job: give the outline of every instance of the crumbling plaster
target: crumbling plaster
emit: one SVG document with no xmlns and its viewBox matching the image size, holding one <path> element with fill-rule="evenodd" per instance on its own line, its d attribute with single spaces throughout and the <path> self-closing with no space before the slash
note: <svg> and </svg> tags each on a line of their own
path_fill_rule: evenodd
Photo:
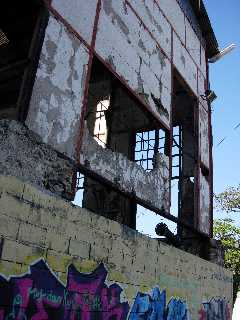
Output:
<svg viewBox="0 0 240 320">
<path fill-rule="evenodd" d="M 182 44 L 180 40 L 174 32 L 173 41 L 173 62 L 176 67 L 185 80 L 189 86 L 197 96 L 198 95 L 197 84 L 197 68 L 187 51 Z"/>
<path fill-rule="evenodd" d="M 201 171 L 200 174 L 200 190 L 199 194 L 200 198 L 199 219 L 199 224 L 198 222 L 199 230 L 204 233 L 209 234 L 210 232 L 210 227 L 211 223 L 210 218 L 211 220 L 210 213 L 210 188 L 209 183 L 206 176 L 204 176 Z"/>
<path fill-rule="evenodd" d="M 96 14 L 97 0 L 92 0 L 88 1 L 84 0 L 73 0 L 69 1 L 61 0 L 53 0 L 52 3 L 53 8 L 58 11 L 58 13 L 64 17 L 68 22 L 83 38 L 90 46 L 91 43 L 95 18 Z"/>
<path fill-rule="evenodd" d="M 17 177 L 21 180 L 29 182 L 43 190 L 48 190 L 54 194 L 72 201 L 72 189 L 74 168 L 74 164 L 72 163 L 61 154 L 57 152 L 47 145 L 43 143 L 41 138 L 22 124 L 13 120 L 0 120 L 0 174 Z"/>
<path fill-rule="evenodd" d="M 169 58 L 171 58 L 171 27 L 156 3 L 151 0 L 140 0 L 141 5 L 139 5 L 139 0 L 129 0 L 129 2 L 133 8 L 140 17 L 154 37 Z"/>
<path fill-rule="evenodd" d="M 122 1 L 110 1 L 104 0 L 102 10 L 101 10 L 96 42 L 96 50 L 99 55 L 105 59 L 120 76 L 124 78 L 133 91 L 139 95 L 151 108 L 157 118 L 161 120 L 168 126 L 170 121 L 171 89 L 171 63 L 162 52 L 155 41 L 144 27 L 141 22 L 129 6 Z M 169 37 L 168 33 L 165 37 Z"/>
<path fill-rule="evenodd" d="M 208 112 L 203 108 L 201 104 L 199 106 L 199 139 L 200 147 L 199 145 L 200 153 L 200 158 L 202 163 L 208 168 L 209 168 L 209 158 L 210 154 L 209 137 L 209 131 Z"/>
<path fill-rule="evenodd" d="M 105 149 L 100 146 L 88 132 L 86 125 L 85 127 L 85 131 L 80 158 L 80 163 L 90 170 L 117 186 L 122 191 L 126 192 L 131 195 L 133 195 L 159 210 L 163 209 L 167 213 L 169 209 L 169 159 L 164 155 L 159 155 L 158 163 L 157 167 L 150 172 L 146 172 L 141 166 L 127 159 L 127 157 L 120 153 L 114 152 L 109 149 Z"/>
<path fill-rule="evenodd" d="M 76 137 L 78 133 L 80 125 L 80 120 L 83 98 L 89 53 L 82 43 L 76 38 L 59 22 L 54 17 L 50 16 L 49 22 L 47 27 L 44 41 L 31 100 L 28 116 L 26 123 L 28 127 L 41 136 L 44 142 L 49 144 L 59 151 L 67 155 L 71 158 L 75 158 Z"/>
</svg>

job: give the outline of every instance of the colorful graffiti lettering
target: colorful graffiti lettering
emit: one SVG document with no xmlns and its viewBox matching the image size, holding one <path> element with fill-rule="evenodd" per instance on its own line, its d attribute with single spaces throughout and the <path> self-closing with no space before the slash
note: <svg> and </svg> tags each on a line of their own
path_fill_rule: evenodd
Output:
<svg viewBox="0 0 240 320">
<path fill-rule="evenodd" d="M 198 320 L 230 320 L 231 316 L 230 309 L 229 305 L 226 299 L 216 298 L 214 298 L 207 302 L 203 302 L 203 306 L 201 310 L 199 311 L 200 319 Z"/>
<path fill-rule="evenodd" d="M 179 299 L 172 298 L 168 304 L 166 304 L 166 291 L 159 292 L 161 291 L 157 287 L 153 289 L 151 294 L 146 294 L 138 293 L 137 295 L 129 316 L 129 320 L 189 320 L 188 314 L 187 304 Z"/>
<path fill-rule="evenodd" d="M 63 285 L 58 279 L 42 258 L 30 266 L 29 272 L 19 277 L 13 276 L 8 279 L 0 275 L 0 320 L 71 320 L 189 320 L 191 319 L 186 302 L 176 298 L 172 298 L 167 304 L 166 297 L 166 290 L 161 291 L 157 286 L 149 293 L 138 293 L 134 300 L 131 311 L 128 302 L 121 302 L 121 296 L 122 290 L 120 286 L 115 283 L 108 286 L 106 283 L 107 273 L 105 266 L 101 264 L 91 273 L 85 274 L 81 273 L 72 265 L 68 266 L 67 280 L 67 284 Z M 199 312 L 199 320 L 230 320 L 230 309 L 226 299 L 214 298 L 209 301 L 202 304 L 202 308 Z"/>
<path fill-rule="evenodd" d="M 126 320 L 130 305 L 126 302 L 121 303 L 120 298 L 122 290 L 117 284 L 113 284 L 108 287 L 105 283 L 107 272 L 103 264 L 100 264 L 96 270 L 89 274 L 83 274 L 77 271 L 73 265 L 69 265 L 68 272 L 67 286 L 65 286 L 57 279 L 43 260 L 41 260 L 30 266 L 30 272 L 21 277 L 12 277 L 8 280 L 0 276 L 0 320 L 25 320 L 29 319 L 36 320 L 46 320 L 50 319 L 67 320 L 112 320 Z"/>
</svg>

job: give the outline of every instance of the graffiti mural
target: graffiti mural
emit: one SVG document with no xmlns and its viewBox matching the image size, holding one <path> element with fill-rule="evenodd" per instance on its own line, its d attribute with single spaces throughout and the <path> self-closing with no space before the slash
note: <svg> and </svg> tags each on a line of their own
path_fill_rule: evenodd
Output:
<svg viewBox="0 0 240 320">
<path fill-rule="evenodd" d="M 91 273 L 80 273 L 72 264 L 68 267 L 67 274 L 67 281 L 65 286 L 57 277 L 42 258 L 31 265 L 28 273 L 21 276 L 12 276 L 8 279 L 0 275 L 0 320 L 92 320 L 190 320 L 191 318 L 186 302 L 177 298 L 171 298 L 167 304 L 166 294 L 166 290 L 161 291 L 157 286 L 149 293 L 137 293 L 132 305 L 131 310 L 128 302 L 122 302 L 121 295 L 122 289 L 118 284 L 114 283 L 110 285 L 105 284 L 108 272 L 102 263 Z M 209 301 L 202 304 L 202 308 L 199 312 L 199 320 L 230 320 L 230 309 L 228 303 L 225 299 L 214 298 Z"/>
<path fill-rule="evenodd" d="M 111 285 L 108 287 L 105 283 L 107 272 L 103 264 L 100 264 L 96 270 L 89 274 L 83 274 L 77 271 L 73 264 L 68 267 L 67 285 L 65 286 L 56 278 L 43 259 L 30 266 L 30 272 L 20 277 L 12 277 L 8 280 L 0 276 L 0 320 L 25 320 L 29 319 L 34 320 L 101 320 L 126 320 L 129 309 L 129 306 L 127 302 L 120 303 L 120 296 L 122 291 L 121 287 L 116 284 Z"/>
<path fill-rule="evenodd" d="M 214 298 L 207 302 L 203 302 L 203 306 L 199 313 L 200 315 L 200 319 L 198 320 L 230 320 L 231 316 L 230 308 L 228 303 L 226 299 L 218 298 Z"/>
<path fill-rule="evenodd" d="M 188 313 L 187 304 L 179 299 L 172 298 L 168 304 L 166 304 L 166 292 L 164 289 L 161 293 L 158 287 L 157 287 L 152 290 L 151 294 L 146 294 L 138 293 L 137 295 L 129 316 L 129 320 L 189 320 Z"/>
</svg>

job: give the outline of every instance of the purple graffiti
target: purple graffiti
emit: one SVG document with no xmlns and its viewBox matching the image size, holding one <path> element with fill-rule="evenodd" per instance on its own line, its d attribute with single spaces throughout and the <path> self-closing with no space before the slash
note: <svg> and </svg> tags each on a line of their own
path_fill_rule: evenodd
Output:
<svg viewBox="0 0 240 320">
<path fill-rule="evenodd" d="M 203 307 L 202 308 L 199 312 L 200 317 L 199 320 L 230 320 L 231 317 L 230 312 L 230 308 L 228 303 L 226 299 L 218 298 L 212 298 L 211 300 L 203 303 Z"/>
<path fill-rule="evenodd" d="M 66 287 L 59 281 L 44 261 L 40 260 L 31 266 L 29 273 L 19 277 L 12 277 L 8 280 L 0 276 L 0 320 L 25 320 L 29 319 L 34 320 L 110 320 L 126 320 L 129 309 L 128 303 L 120 301 L 122 289 L 116 283 L 108 286 L 105 283 L 107 272 L 103 264 L 99 265 L 96 270 L 88 274 L 79 273 L 74 266 L 70 265 L 68 269 L 67 283 Z"/>
<path fill-rule="evenodd" d="M 129 320 L 188 320 L 188 311 L 186 303 L 178 299 L 172 298 L 167 305 L 166 302 L 166 292 L 164 289 L 161 293 L 157 287 L 152 290 L 151 294 L 147 294 L 139 293 L 137 295 L 129 316 Z"/>
</svg>

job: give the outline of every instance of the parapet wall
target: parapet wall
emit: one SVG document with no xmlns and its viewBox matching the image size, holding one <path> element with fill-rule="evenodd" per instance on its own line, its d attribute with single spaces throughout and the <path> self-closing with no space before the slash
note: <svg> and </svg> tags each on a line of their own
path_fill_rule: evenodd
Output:
<svg viewBox="0 0 240 320">
<path fill-rule="evenodd" d="M 113 320 L 162 319 L 200 320 L 209 319 L 230 320 L 232 300 L 232 274 L 219 266 L 145 236 L 119 224 L 52 196 L 45 194 L 29 184 L 9 176 L 0 176 L 0 319 L 80 319 L 84 320 L 101 319 Z"/>
</svg>

